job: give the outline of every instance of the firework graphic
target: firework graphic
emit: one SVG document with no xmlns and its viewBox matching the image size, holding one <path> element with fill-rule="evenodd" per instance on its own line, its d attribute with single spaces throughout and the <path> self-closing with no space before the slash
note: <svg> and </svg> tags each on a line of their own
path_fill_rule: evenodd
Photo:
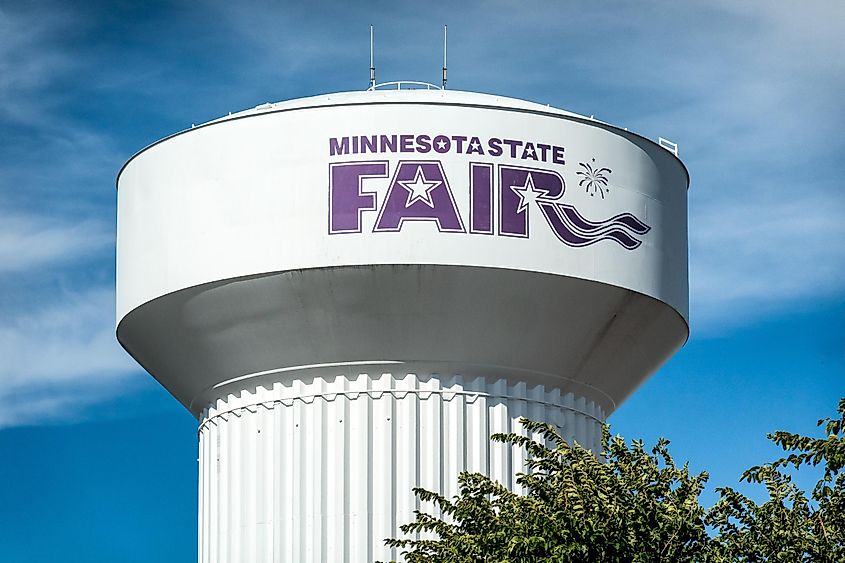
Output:
<svg viewBox="0 0 845 563">
<path fill-rule="evenodd" d="M 595 166 L 595 157 L 590 161 L 594 164 L 586 163 L 578 163 L 584 169 L 575 173 L 583 178 L 579 181 L 579 186 L 584 186 L 587 193 L 594 197 L 598 193 L 604 200 L 606 192 L 609 192 L 608 184 L 609 176 L 612 171 L 611 169 L 602 167 L 602 168 Z"/>
</svg>

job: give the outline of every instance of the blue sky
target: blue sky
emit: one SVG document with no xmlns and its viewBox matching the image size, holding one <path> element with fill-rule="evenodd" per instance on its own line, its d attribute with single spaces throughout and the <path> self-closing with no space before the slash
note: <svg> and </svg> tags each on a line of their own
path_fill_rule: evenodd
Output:
<svg viewBox="0 0 845 563">
<path fill-rule="evenodd" d="M 115 174 L 133 152 L 170 132 L 264 102 L 366 87 L 368 78 L 368 25 L 376 24 L 378 79 L 439 80 L 442 24 L 450 26 L 450 87 L 528 99 L 596 117 L 656 139 L 659 135 L 676 142 L 691 174 L 690 207 L 691 340 L 610 419 L 614 430 L 629 438 L 670 437 L 675 457 L 712 474 L 706 502 L 713 501 L 713 486 L 735 484 L 742 469 L 777 455 L 763 436 L 778 428 L 811 433 L 817 418 L 830 414 L 845 391 L 845 110 L 845 63 L 841 54 L 845 4 L 837 0 L 796 3 L 742 0 L 610 2 L 491 1 L 455 3 L 351 2 L 0 2 L 0 539 L 4 561 L 182 561 L 195 559 L 196 453 L 195 421 L 118 347 L 113 333 Z"/>
</svg>

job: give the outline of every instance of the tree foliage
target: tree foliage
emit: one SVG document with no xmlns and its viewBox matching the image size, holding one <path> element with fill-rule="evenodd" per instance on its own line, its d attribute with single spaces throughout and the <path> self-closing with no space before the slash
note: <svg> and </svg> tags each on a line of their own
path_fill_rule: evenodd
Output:
<svg viewBox="0 0 845 563">
<path fill-rule="evenodd" d="M 642 441 L 627 443 L 604 427 L 601 459 L 576 443 L 570 444 L 550 425 L 521 419 L 526 433 L 540 439 L 514 433 L 493 435 L 492 440 L 521 447 L 526 451 L 528 472 L 516 479 L 525 492 L 519 495 L 480 473 L 462 473 L 459 478 L 459 494 L 451 499 L 424 489 L 414 489 L 420 499 L 437 507 L 437 516 L 419 510 L 414 521 L 400 527 L 405 534 L 423 539 L 388 539 L 386 544 L 402 549 L 407 563 L 671 562 L 763 562 L 784 561 L 845 562 L 845 398 L 839 402 L 839 418 L 819 420 L 828 435 L 822 440 L 781 431 L 768 436 L 790 455 L 746 471 L 740 479 L 765 485 L 769 498 L 760 505 L 731 488 L 719 488 L 720 500 L 707 511 L 698 500 L 708 477 L 706 473 L 691 474 L 686 464 L 678 468 L 668 451 L 669 442 L 662 438 L 652 449 L 646 449 Z M 792 482 L 786 468 L 798 469 L 806 465 L 822 465 L 825 473 L 809 497 Z"/>
<path fill-rule="evenodd" d="M 765 503 L 758 504 L 729 487 L 717 489 L 721 498 L 708 514 L 706 520 L 716 531 L 712 544 L 714 559 L 722 561 L 760 562 L 777 561 L 801 562 L 806 561 L 845 562 L 845 471 L 845 402 L 845 398 L 839 400 L 838 419 L 825 418 L 817 422 L 826 432 L 826 438 L 814 438 L 781 431 L 768 435 L 769 439 L 786 451 L 788 455 L 769 464 L 750 468 L 741 477 L 741 481 L 765 484 L 769 497 Z M 791 467 L 796 470 L 806 465 L 823 465 L 823 475 L 809 496 L 792 482 L 790 475 L 782 470 Z"/>
<path fill-rule="evenodd" d="M 629 446 L 619 437 L 611 438 L 606 427 L 603 438 L 605 462 L 600 461 L 591 451 L 576 444 L 570 445 L 552 426 L 523 419 L 522 425 L 528 432 L 539 433 L 546 444 L 518 434 L 495 434 L 492 440 L 524 447 L 528 455 L 527 462 L 529 472 L 518 477 L 518 482 L 527 492 L 523 495 L 514 494 L 498 483 L 478 473 L 462 473 L 459 482 L 460 494 L 453 500 L 420 488 L 415 491 L 422 500 L 435 503 L 444 517 L 418 513 L 416 521 L 401 527 L 406 534 L 433 533 L 437 540 L 389 540 L 389 545 L 406 549 L 407 562 L 536 562 L 689 561 L 709 541 L 704 524 L 705 513 L 697 500 L 707 478 L 707 474 L 691 475 L 687 467 L 676 467 L 668 452 L 668 441 L 662 440 L 649 452 L 640 441 Z"/>
</svg>

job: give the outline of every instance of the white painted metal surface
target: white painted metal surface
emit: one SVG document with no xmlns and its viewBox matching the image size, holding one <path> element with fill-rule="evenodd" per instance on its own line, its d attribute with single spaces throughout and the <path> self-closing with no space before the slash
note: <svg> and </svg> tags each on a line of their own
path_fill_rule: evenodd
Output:
<svg viewBox="0 0 845 563">
<path fill-rule="evenodd" d="M 417 485 L 452 496 L 458 493 L 457 478 L 461 470 L 486 473 L 515 488 L 514 474 L 524 470 L 522 452 L 491 442 L 485 437 L 496 432 L 521 432 L 519 416 L 550 421 L 560 426 L 566 437 L 595 449 L 599 443 L 603 414 L 595 404 L 555 389 L 483 378 L 433 377 L 372 371 L 333 378 L 295 379 L 220 399 L 202 414 L 200 427 L 199 530 L 199 560 L 203 563 L 302 561 L 387 561 L 400 558 L 400 554 L 384 546 L 384 538 L 404 537 L 398 527 L 413 520 L 414 509 L 432 510 L 408 493 Z"/>
<path fill-rule="evenodd" d="M 200 420 L 200 561 L 372 561 L 386 536 L 395 536 L 416 505 L 410 488 L 421 485 L 451 493 L 459 469 L 484 469 L 510 485 L 521 455 L 489 443 L 490 432 L 510 430 L 520 415 L 560 424 L 564 433 L 595 449 L 601 422 L 687 338 L 687 173 L 678 159 L 658 144 L 590 118 L 523 101 L 456 91 L 375 90 L 267 104 L 179 133 L 145 149 L 128 162 L 118 177 L 118 337 L 123 346 Z"/>
<path fill-rule="evenodd" d="M 585 122 L 542 106 L 476 94 L 425 90 L 348 93 L 314 99 L 309 107 L 303 101 L 233 116 L 170 138 L 143 151 L 127 164 L 118 180 L 118 319 L 156 297 L 203 283 L 260 273 L 334 266 L 381 264 L 437 264 L 508 268 L 578 277 L 627 288 L 666 302 L 686 318 L 688 307 L 686 216 L 686 172 L 678 160 L 652 142 L 597 122 Z M 472 233 L 469 176 L 471 163 L 540 169 L 566 182 L 560 199 L 589 221 L 602 222 L 622 213 L 631 213 L 650 228 L 635 251 L 627 251 L 609 239 L 584 248 L 563 245 L 536 205 L 530 205 L 529 236 Z M 381 208 L 399 164 L 403 162 L 438 162 L 454 201 L 458 225 L 441 233 L 430 220 L 405 221 L 397 233 L 389 220 L 375 233 L 380 210 L 361 209 L 360 233 L 330 234 L 329 166 L 347 163 L 386 162 L 385 172 L 362 178 L 362 191 L 377 194 L 375 205 Z M 446 153 L 402 150 L 403 137 L 411 137 L 408 147 L 424 149 L 418 141 L 422 135 L 450 139 Z M 612 170 L 602 191 L 584 189 L 583 165 Z M 523 157 L 519 146 L 514 159 L 506 140 L 532 143 L 538 156 L 545 145 L 546 162 Z M 352 137 L 378 137 L 377 152 L 352 154 Z M 467 153 L 468 142 L 476 136 L 486 150 L 495 139 L 502 155 Z M 343 154 L 331 154 L 332 139 L 348 144 Z M 493 197 L 499 198 L 499 168 L 493 169 Z M 381 135 L 393 141 L 394 150 L 382 150 Z M 487 229 L 498 233 L 498 216 Z M 464 137 L 460 153 L 455 138 Z"/>
</svg>

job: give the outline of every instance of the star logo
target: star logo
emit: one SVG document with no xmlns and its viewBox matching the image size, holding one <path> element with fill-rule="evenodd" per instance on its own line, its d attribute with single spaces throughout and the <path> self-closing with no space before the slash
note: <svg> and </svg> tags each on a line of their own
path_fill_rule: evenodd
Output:
<svg viewBox="0 0 845 563">
<path fill-rule="evenodd" d="M 426 179 L 421 166 L 418 166 L 413 181 L 398 181 L 404 188 L 408 190 L 408 196 L 405 207 L 410 207 L 415 201 L 421 201 L 433 209 L 434 204 L 431 198 L 431 191 L 440 185 L 442 181 L 429 181 Z"/>
<path fill-rule="evenodd" d="M 531 173 L 528 173 L 525 185 L 520 187 L 516 186 L 510 186 L 511 190 L 517 194 L 520 198 L 520 203 L 517 212 L 521 212 L 527 208 L 531 203 L 535 203 L 542 192 L 536 191 Z"/>
</svg>

